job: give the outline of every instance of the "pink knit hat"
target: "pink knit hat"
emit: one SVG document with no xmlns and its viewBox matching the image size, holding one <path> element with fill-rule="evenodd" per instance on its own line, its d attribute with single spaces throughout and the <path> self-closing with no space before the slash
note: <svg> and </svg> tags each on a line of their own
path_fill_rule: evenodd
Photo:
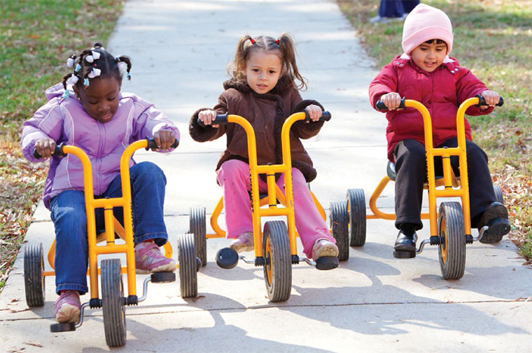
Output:
<svg viewBox="0 0 532 353">
<path fill-rule="evenodd" d="M 415 48 L 424 42 L 433 39 L 440 39 L 446 42 L 447 46 L 447 55 L 451 53 L 453 42 L 452 25 L 449 18 L 443 11 L 425 4 L 419 4 L 411 11 L 405 20 L 404 24 L 402 46 L 405 54 L 409 55 Z"/>
</svg>

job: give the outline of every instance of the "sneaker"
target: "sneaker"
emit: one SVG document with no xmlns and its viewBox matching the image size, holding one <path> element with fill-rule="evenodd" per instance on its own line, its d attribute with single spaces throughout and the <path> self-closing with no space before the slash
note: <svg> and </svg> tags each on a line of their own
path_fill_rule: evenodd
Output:
<svg viewBox="0 0 532 353">
<path fill-rule="evenodd" d="M 55 309 L 54 316 L 58 323 L 74 322 L 77 323 L 79 319 L 81 305 L 78 291 L 70 290 L 65 290 L 67 291 L 62 291 L 60 295 L 55 304 Z"/>
<path fill-rule="evenodd" d="M 406 18 L 406 14 L 400 17 L 384 17 L 376 16 L 370 19 L 369 22 L 374 24 L 381 23 L 385 24 L 394 21 L 402 21 Z"/>
<path fill-rule="evenodd" d="M 318 239 L 314 244 L 312 251 L 312 257 L 314 261 L 315 261 L 321 257 L 337 257 L 339 253 L 338 247 L 333 243 L 326 239 Z"/>
<path fill-rule="evenodd" d="M 162 254 L 158 246 L 152 241 L 139 243 L 135 247 L 135 256 L 136 274 L 146 274 L 158 272 L 174 272 L 176 269 L 176 263 L 173 259 L 167 258 Z"/>
<path fill-rule="evenodd" d="M 251 232 L 246 232 L 242 234 L 241 234 L 230 243 L 229 247 L 237 252 L 237 253 L 251 251 L 254 249 L 254 242 L 253 233 Z"/>
<path fill-rule="evenodd" d="M 384 17 L 376 16 L 369 20 L 370 23 L 385 23 L 389 22 L 389 19 Z"/>
</svg>

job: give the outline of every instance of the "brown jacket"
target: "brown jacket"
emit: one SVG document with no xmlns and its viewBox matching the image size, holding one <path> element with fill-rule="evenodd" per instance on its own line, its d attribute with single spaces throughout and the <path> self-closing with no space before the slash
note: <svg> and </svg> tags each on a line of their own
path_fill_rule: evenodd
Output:
<svg viewBox="0 0 532 353">
<path fill-rule="evenodd" d="M 257 94 L 244 82 L 233 79 L 224 82 L 224 91 L 220 96 L 214 109 L 220 114 L 228 113 L 242 116 L 250 122 L 255 132 L 257 148 L 257 158 L 259 166 L 270 163 L 278 164 L 282 163 L 281 132 L 283 123 L 291 114 L 303 111 L 306 106 L 313 104 L 323 107 L 318 102 L 311 100 L 303 100 L 293 83 L 287 77 L 282 77 L 274 89 L 266 94 Z M 189 131 L 192 138 L 196 141 L 201 142 L 212 141 L 227 133 L 227 148 L 221 155 L 217 164 L 216 171 L 226 161 L 230 159 L 237 159 L 248 162 L 248 153 L 246 132 L 239 124 L 232 124 L 220 125 L 218 129 L 210 126 L 201 127 L 197 122 L 199 112 L 210 108 L 202 108 L 195 112 L 190 120 Z M 317 135 L 323 125 L 323 122 L 307 123 L 300 121 L 291 126 L 290 141 L 292 157 L 292 166 L 300 170 L 303 174 L 307 182 L 313 181 L 317 174 L 310 157 L 306 151 L 300 139 L 307 139 Z"/>
</svg>

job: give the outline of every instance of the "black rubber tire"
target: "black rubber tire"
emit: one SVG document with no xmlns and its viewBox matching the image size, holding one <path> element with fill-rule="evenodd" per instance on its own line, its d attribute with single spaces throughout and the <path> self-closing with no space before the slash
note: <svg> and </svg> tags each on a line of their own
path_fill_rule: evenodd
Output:
<svg viewBox="0 0 532 353">
<path fill-rule="evenodd" d="M 441 242 L 439 246 L 439 258 L 442 275 L 444 279 L 459 279 L 463 277 L 465 271 L 466 255 L 466 239 L 464 227 L 462 208 L 459 202 L 442 202 L 440 206 L 438 218 L 438 234 Z"/>
<path fill-rule="evenodd" d="M 181 297 L 185 298 L 196 297 L 198 292 L 196 256 L 194 246 L 195 235 L 191 233 L 187 233 L 185 234 L 179 234 L 177 247 L 178 251 L 180 287 Z"/>
<path fill-rule="evenodd" d="M 102 308 L 106 342 L 109 347 L 117 347 L 124 346 L 126 342 L 126 331 L 125 308 L 124 288 L 122 280 L 121 265 L 119 259 L 104 259 L 101 263 L 101 279 L 102 301 Z"/>
<path fill-rule="evenodd" d="M 286 301 L 290 298 L 292 283 L 292 268 L 290 246 L 286 224 L 282 221 L 269 221 L 265 223 L 263 235 L 263 252 L 266 262 L 264 269 L 264 275 L 268 297 L 271 302 L 281 302 Z"/>
<path fill-rule="evenodd" d="M 194 244 L 196 256 L 198 258 L 201 260 L 202 266 L 206 266 L 207 262 L 207 249 L 206 238 L 206 207 L 195 207 L 190 209 L 190 218 L 189 233 L 194 234 Z"/>
<path fill-rule="evenodd" d="M 497 185 L 493 185 L 495 196 L 495 201 L 500 203 L 504 205 L 504 201 L 503 194 L 501 188 Z"/>
<path fill-rule="evenodd" d="M 26 302 L 29 307 L 39 307 L 44 306 L 45 300 L 45 278 L 43 274 L 44 270 L 44 266 L 43 247 L 41 243 L 29 243 L 25 245 L 24 258 L 24 277 Z"/>
<path fill-rule="evenodd" d="M 332 202 L 330 205 L 330 226 L 332 234 L 336 241 L 336 244 L 339 250 L 338 259 L 340 261 L 347 261 L 349 258 L 349 236 L 348 229 L 349 217 L 347 209 L 347 204 L 346 200 L 341 202 Z"/>
<path fill-rule="evenodd" d="M 349 189 L 346 196 L 347 200 L 347 207 L 349 218 L 349 222 L 350 246 L 356 247 L 364 245 L 366 240 L 366 214 L 365 195 L 363 189 Z"/>
</svg>

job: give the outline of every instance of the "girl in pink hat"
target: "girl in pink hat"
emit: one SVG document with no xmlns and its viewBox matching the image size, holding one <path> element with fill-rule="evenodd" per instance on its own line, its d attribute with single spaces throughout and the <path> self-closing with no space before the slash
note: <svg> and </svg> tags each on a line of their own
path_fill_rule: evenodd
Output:
<svg viewBox="0 0 532 353">
<path fill-rule="evenodd" d="M 386 113 L 388 124 L 386 131 L 388 146 L 388 159 L 395 163 L 396 178 L 395 185 L 395 195 L 396 226 L 399 230 L 394 249 L 394 255 L 398 252 L 408 252 L 415 257 L 416 243 L 416 231 L 423 227 L 420 217 L 424 181 L 427 175 L 423 123 L 420 113 L 414 109 L 397 109 L 403 97 L 421 102 L 428 110 L 432 118 L 434 147 L 457 147 L 456 116 L 458 108 L 462 102 L 478 94 L 483 96 L 489 106 L 481 107 L 472 106 L 466 111 L 466 115 L 483 115 L 491 113 L 494 106 L 499 102 L 499 94 L 490 90 L 466 68 L 460 66 L 457 60 L 449 56 L 453 45 L 452 23 L 443 11 L 421 3 L 407 17 L 404 24 L 402 46 L 405 53 L 396 57 L 380 71 L 369 87 L 369 98 L 373 108 L 380 99 L 389 109 Z M 486 154 L 481 148 L 471 141 L 471 129 L 466 119 L 467 158 L 470 190 L 471 226 L 480 229 L 487 224 L 489 228 L 480 241 L 487 243 L 499 242 L 510 229 L 507 209 L 500 203 L 496 202 Z M 454 171 L 458 174 L 458 159 L 452 161 Z M 437 169 L 442 163 L 436 163 Z"/>
</svg>

